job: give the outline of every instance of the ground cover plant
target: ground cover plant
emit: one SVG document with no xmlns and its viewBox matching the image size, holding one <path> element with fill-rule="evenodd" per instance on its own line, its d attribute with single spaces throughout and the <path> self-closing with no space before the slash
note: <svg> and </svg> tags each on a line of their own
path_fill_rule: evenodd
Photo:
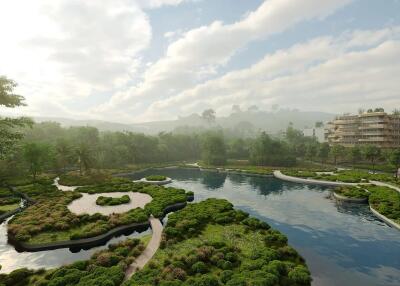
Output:
<svg viewBox="0 0 400 286">
<path fill-rule="evenodd" d="M 117 205 L 126 204 L 130 202 L 131 201 L 129 196 L 128 195 L 124 195 L 121 197 L 113 197 L 101 196 L 96 199 L 96 204 L 102 206 L 113 206 Z"/>
<path fill-rule="evenodd" d="M 369 193 L 362 187 L 354 186 L 341 186 L 343 187 L 339 187 L 334 190 L 335 193 L 348 198 L 362 199 L 366 199 L 369 197 Z"/>
<path fill-rule="evenodd" d="M 388 187 L 384 187 L 371 185 L 370 186 L 366 186 L 367 190 L 371 193 L 369 197 L 369 202 L 372 207 L 380 213 L 385 216 L 400 224 L 400 193 Z"/>
<path fill-rule="evenodd" d="M 18 208 L 21 199 L 13 192 L 8 188 L 0 187 L 0 215 Z"/>
<path fill-rule="evenodd" d="M 290 176 L 305 178 L 309 178 L 313 179 L 331 181 L 336 181 L 350 183 L 359 183 L 373 181 L 378 181 L 390 183 L 395 185 L 399 183 L 394 176 L 390 174 L 380 173 L 371 173 L 366 171 L 356 170 L 343 170 L 337 171 L 333 173 L 320 173 L 316 171 L 292 170 L 284 170 L 283 173 Z"/>
<path fill-rule="evenodd" d="M 97 172 L 84 174 L 85 175 L 79 175 L 81 174 L 75 172 L 71 172 L 69 173 L 60 175 L 59 183 L 60 185 L 71 186 L 79 186 L 92 185 L 101 183 L 105 182 L 110 179 L 108 174 L 106 174 Z"/>
<path fill-rule="evenodd" d="M 146 222 L 151 214 L 157 217 L 162 217 L 166 207 L 179 203 L 185 203 L 189 198 L 192 193 L 186 193 L 184 189 L 166 188 L 159 186 L 151 186 L 144 184 L 137 184 L 132 182 L 128 182 L 124 179 L 114 179 L 107 183 L 86 187 L 78 188 L 79 191 L 85 191 L 89 193 L 100 193 L 106 191 L 113 190 L 125 192 L 131 191 L 145 193 L 152 197 L 152 201 L 146 205 L 144 209 L 138 208 L 132 209 L 127 212 L 118 214 L 113 214 L 106 216 L 99 214 L 90 215 L 84 214 L 80 215 L 76 215 L 70 212 L 67 205 L 82 196 L 80 192 L 63 192 L 59 191 L 53 186 L 41 186 L 31 185 L 19 188 L 23 192 L 35 197 L 36 203 L 15 216 L 8 224 L 8 233 L 17 240 L 35 244 L 92 237 L 105 233 L 116 227 L 130 224 Z"/>
<path fill-rule="evenodd" d="M 168 178 L 166 176 L 160 175 L 151 175 L 144 178 L 148 181 L 164 181 Z"/>
<path fill-rule="evenodd" d="M 135 258 L 141 254 L 145 247 L 144 243 L 138 239 L 128 239 L 117 244 L 112 244 L 107 249 L 99 251 L 93 254 L 89 261 L 78 261 L 72 264 L 60 267 L 56 269 L 32 271 L 25 268 L 16 270 L 8 274 L 0 274 L 0 285 L 11 286 L 78 286 L 119 286 L 123 281 L 127 267 L 133 262 Z"/>
<path fill-rule="evenodd" d="M 147 285 L 174 286 L 218 286 L 226 285 L 230 286 L 287 285 L 310 285 L 311 281 L 310 274 L 303 260 L 294 249 L 287 245 L 287 238 L 279 232 L 270 228 L 268 224 L 255 218 L 250 218 L 245 212 L 234 210 L 232 204 L 225 200 L 208 199 L 199 203 L 189 205 L 184 209 L 170 215 L 168 223 L 163 235 L 162 247 L 144 269 L 138 272 L 128 281 L 124 285 L 128 286 Z"/>
</svg>

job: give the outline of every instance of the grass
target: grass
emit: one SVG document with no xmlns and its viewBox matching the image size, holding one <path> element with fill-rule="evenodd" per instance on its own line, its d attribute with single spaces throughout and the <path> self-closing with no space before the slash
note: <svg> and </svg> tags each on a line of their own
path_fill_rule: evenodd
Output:
<svg viewBox="0 0 400 286">
<path fill-rule="evenodd" d="M 12 211 L 18 208 L 19 207 L 19 203 L 17 204 L 1 205 L 0 206 L 0 214 L 6 213 L 7 212 Z"/>
</svg>

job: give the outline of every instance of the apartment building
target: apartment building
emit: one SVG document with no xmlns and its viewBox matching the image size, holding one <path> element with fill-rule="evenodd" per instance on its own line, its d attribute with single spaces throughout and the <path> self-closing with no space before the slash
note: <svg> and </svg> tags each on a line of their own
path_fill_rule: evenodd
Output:
<svg viewBox="0 0 400 286">
<path fill-rule="evenodd" d="M 382 111 L 378 112 L 367 112 L 356 115 L 347 115 L 339 116 L 334 120 L 326 124 L 325 135 L 326 140 L 332 145 L 338 144 L 346 147 L 350 147 L 366 145 L 375 145 L 384 148 L 400 148 L 400 115 L 388 114 L 385 112 Z"/>
</svg>

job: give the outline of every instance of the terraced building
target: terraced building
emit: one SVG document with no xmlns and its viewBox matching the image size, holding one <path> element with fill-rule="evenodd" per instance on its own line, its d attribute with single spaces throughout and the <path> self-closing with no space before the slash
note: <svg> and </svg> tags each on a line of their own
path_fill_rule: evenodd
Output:
<svg viewBox="0 0 400 286">
<path fill-rule="evenodd" d="M 339 116 L 334 120 L 326 124 L 325 135 L 326 140 L 331 145 L 341 145 L 347 147 L 353 147 L 357 145 L 374 145 L 383 148 L 400 148 L 400 115 L 394 114 L 389 114 L 383 111 L 379 111 L 377 112 L 367 112 L 356 115 L 347 115 Z"/>
</svg>

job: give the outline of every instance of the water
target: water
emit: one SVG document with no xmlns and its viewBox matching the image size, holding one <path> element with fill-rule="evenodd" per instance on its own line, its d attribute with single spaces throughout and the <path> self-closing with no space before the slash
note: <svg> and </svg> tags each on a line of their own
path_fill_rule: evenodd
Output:
<svg viewBox="0 0 400 286">
<path fill-rule="evenodd" d="M 75 261 L 89 259 L 93 253 L 99 250 L 107 248 L 108 244 L 115 243 L 128 238 L 142 237 L 140 236 L 151 234 L 151 230 L 150 228 L 144 232 L 140 233 L 134 232 L 128 236 L 123 235 L 109 240 L 106 245 L 92 248 L 87 250 L 81 250 L 78 252 L 73 252 L 66 248 L 48 251 L 32 252 L 17 252 L 12 245 L 7 244 L 7 233 L 6 222 L 3 222 L 0 226 L 0 265 L 2 265 L 1 273 L 8 273 L 16 269 L 24 267 L 32 269 L 49 268 L 53 268 L 72 263 Z"/>
<path fill-rule="evenodd" d="M 170 186 L 181 188 L 194 192 L 196 201 L 212 197 L 228 199 L 238 208 L 244 210 L 265 221 L 288 236 L 289 242 L 305 258 L 313 276 L 315 286 L 348 285 L 378 286 L 382 285 L 400 285 L 400 231 L 392 228 L 381 222 L 370 213 L 367 205 L 339 205 L 329 198 L 330 192 L 329 188 L 302 185 L 284 182 L 273 178 L 250 177 L 239 175 L 230 175 L 212 172 L 201 172 L 197 170 L 166 169 L 148 171 L 131 175 L 131 179 L 137 179 L 152 174 L 161 174 L 171 177 L 174 181 Z M 68 249 L 34 253 L 16 253 L 12 247 L 6 244 L 6 234 L 4 224 L 0 228 L 0 262 L 3 266 L 2 272 L 21 267 L 54 267 L 77 260 L 88 258 L 97 248 L 72 254 Z"/>
<path fill-rule="evenodd" d="M 137 179 L 152 174 L 161 174 L 170 177 L 174 180 L 170 186 L 181 188 L 194 192 L 196 201 L 211 197 L 228 199 L 237 207 L 267 222 L 287 236 L 291 245 L 305 258 L 313 276 L 313 285 L 317 286 L 346 285 L 352 286 L 359 285 L 367 286 L 400 285 L 400 231 L 390 227 L 377 219 L 369 210 L 368 205 L 338 204 L 330 198 L 330 188 L 315 186 L 309 186 L 280 181 L 274 178 L 264 178 L 193 170 L 173 169 L 147 171 L 131 175 L 131 179 Z"/>
</svg>

